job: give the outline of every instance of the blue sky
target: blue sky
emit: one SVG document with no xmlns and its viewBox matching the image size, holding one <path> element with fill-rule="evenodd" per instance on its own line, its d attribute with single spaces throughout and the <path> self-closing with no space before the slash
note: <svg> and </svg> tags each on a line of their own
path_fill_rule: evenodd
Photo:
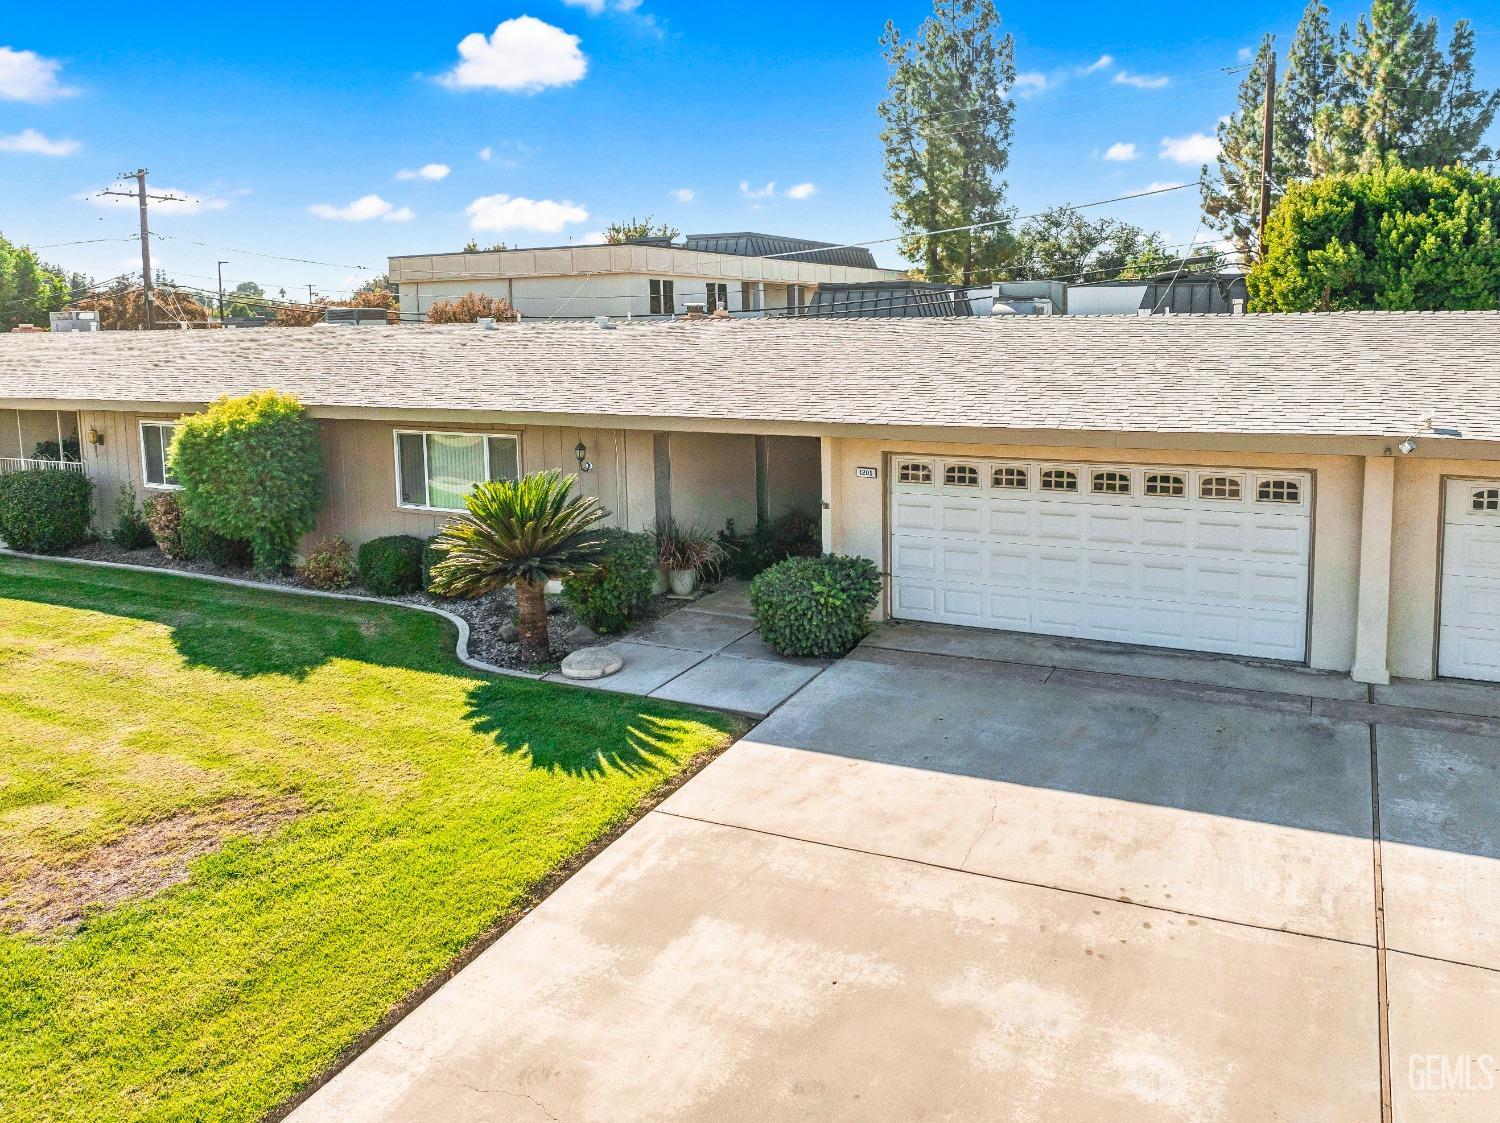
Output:
<svg viewBox="0 0 1500 1123">
<path fill-rule="evenodd" d="M 458 249 L 469 237 L 529 246 L 589 240 L 611 219 L 650 213 L 689 232 L 753 229 L 852 243 L 894 234 L 881 172 L 877 109 L 886 74 L 877 43 L 885 18 L 913 31 L 930 7 L 924 0 L 745 7 L 670 0 L 528 0 L 524 3 L 369 4 L 290 19 L 278 11 L 139 16 L 130 5 L 93 5 L 82 25 L 35 6 L 13 6 L 0 30 L 0 233 L 36 246 L 134 233 L 136 212 L 89 199 L 120 171 L 147 165 L 154 187 L 192 196 L 194 203 L 156 210 L 154 259 L 186 284 L 209 284 L 222 258 L 227 284 L 253 278 L 273 291 L 338 293 L 383 268 L 386 255 Z M 1238 76 L 1224 74 L 1266 30 L 1290 37 L 1302 4 L 1282 2 L 1151 13 L 1135 4 L 1001 5 L 1023 75 L 1009 197 L 1023 214 L 1060 202 L 1079 203 L 1195 178 L 1218 117 L 1231 109 Z M 1195 189 L 1100 209 L 1187 242 L 1199 222 Z M 103 278 L 132 268 L 139 255 L 134 241 L 46 248 L 43 257 Z M 1426 7 L 1445 27 L 1465 13 L 1477 24 L 1480 79 L 1500 85 L 1500 13 L 1479 8 Z M 874 247 L 882 264 L 901 265 L 893 245 Z M 1355 16 L 1358 5 L 1336 5 L 1334 20 Z M 331 264 L 257 258 L 248 251 Z"/>
</svg>

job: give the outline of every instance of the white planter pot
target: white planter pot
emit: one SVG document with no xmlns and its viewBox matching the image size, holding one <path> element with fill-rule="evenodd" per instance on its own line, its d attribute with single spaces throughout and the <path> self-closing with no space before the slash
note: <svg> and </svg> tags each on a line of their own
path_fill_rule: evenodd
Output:
<svg viewBox="0 0 1500 1123">
<path fill-rule="evenodd" d="M 681 570 L 675 569 L 669 571 L 669 582 L 671 590 L 674 595 L 685 597 L 691 595 L 697 586 L 699 574 L 697 569 L 689 569 Z"/>
<path fill-rule="evenodd" d="M 659 566 L 656 568 L 652 589 L 652 595 L 661 595 L 666 593 L 670 587 L 666 571 Z"/>
</svg>

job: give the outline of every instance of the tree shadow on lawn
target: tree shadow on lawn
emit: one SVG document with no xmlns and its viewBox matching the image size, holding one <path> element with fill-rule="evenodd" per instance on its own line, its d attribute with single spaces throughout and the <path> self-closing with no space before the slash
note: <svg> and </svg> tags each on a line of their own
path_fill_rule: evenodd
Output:
<svg viewBox="0 0 1500 1123">
<path fill-rule="evenodd" d="M 466 717 L 475 731 L 490 738 L 501 751 L 525 759 L 531 768 L 589 779 L 601 778 L 612 771 L 631 774 L 668 771 L 682 759 L 681 743 L 700 732 L 702 727 L 691 721 L 640 711 L 641 700 L 630 696 L 577 691 L 551 684 L 524 684 L 531 689 L 556 691 L 546 710 L 546 723 L 536 723 L 536 709 L 517 706 L 517 683 L 500 680 L 480 683 L 469 691 Z M 618 720 L 610 721 L 610 710 L 618 714 Z"/>
</svg>

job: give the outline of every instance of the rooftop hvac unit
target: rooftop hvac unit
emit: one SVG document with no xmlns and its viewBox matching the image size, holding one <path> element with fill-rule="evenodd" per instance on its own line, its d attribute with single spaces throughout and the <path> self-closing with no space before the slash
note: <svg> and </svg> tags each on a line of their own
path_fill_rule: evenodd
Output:
<svg viewBox="0 0 1500 1123">
<path fill-rule="evenodd" d="M 65 311 L 49 313 L 50 327 L 53 333 L 76 331 L 94 332 L 100 330 L 100 320 L 98 311 Z"/>
<path fill-rule="evenodd" d="M 349 307 L 331 307 L 325 310 L 323 323 L 354 326 L 373 325 L 385 325 L 388 321 L 386 310 L 381 308 Z"/>
</svg>

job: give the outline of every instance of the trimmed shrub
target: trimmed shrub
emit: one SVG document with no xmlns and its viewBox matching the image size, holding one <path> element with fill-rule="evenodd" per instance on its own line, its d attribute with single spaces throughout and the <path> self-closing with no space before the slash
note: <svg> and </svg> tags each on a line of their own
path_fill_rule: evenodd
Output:
<svg viewBox="0 0 1500 1123">
<path fill-rule="evenodd" d="M 26 552 L 57 553 L 71 549 L 89 540 L 93 483 L 84 473 L 54 469 L 34 469 L 0 476 L 0 537 L 12 548 Z"/>
<path fill-rule="evenodd" d="M 727 569 L 730 576 L 750 580 L 771 566 L 790 557 L 818 557 L 821 553 L 821 530 L 819 521 L 793 508 L 745 533 L 738 532 L 733 519 L 729 520 L 717 537 L 728 555 Z"/>
<path fill-rule="evenodd" d="M 607 530 L 600 533 L 604 543 L 604 553 L 595 568 L 569 577 L 563 586 L 562 597 L 580 621 L 595 632 L 607 635 L 625 631 L 636 612 L 650 599 L 657 569 L 657 543 L 651 534 Z"/>
<path fill-rule="evenodd" d="M 436 536 L 424 542 L 421 558 L 421 588 L 430 595 L 441 596 L 432 589 L 432 569 L 445 558 L 446 552 L 438 545 Z"/>
<path fill-rule="evenodd" d="M 848 651 L 870 630 L 869 614 L 879 599 L 882 575 L 873 561 L 862 557 L 831 555 L 815 558 L 791 558 L 778 563 L 756 577 L 750 587 L 750 603 L 762 640 L 778 653 L 791 656 L 839 657 Z"/>
<path fill-rule="evenodd" d="M 411 535 L 393 535 L 370 540 L 358 549 L 358 574 L 361 581 L 372 593 L 382 596 L 392 596 L 414 592 L 422 587 L 424 541 Z"/>
<path fill-rule="evenodd" d="M 121 485 L 119 495 L 116 501 L 116 525 L 110 536 L 115 545 L 125 550 L 138 550 L 152 546 L 155 542 L 153 531 L 137 506 L 134 486 L 128 482 Z"/>
<path fill-rule="evenodd" d="M 295 397 L 265 389 L 239 398 L 222 397 L 204 412 L 179 419 L 169 453 L 170 470 L 181 485 L 180 500 L 187 517 L 205 530 L 229 539 L 249 541 L 257 570 L 272 571 L 286 568 L 301 537 L 312 529 L 323 500 L 323 452 L 319 428 Z"/>
<path fill-rule="evenodd" d="M 332 590 L 347 588 L 356 578 L 356 569 L 353 551 L 348 542 L 337 536 L 330 536 L 315 544 L 304 557 L 299 575 L 305 584 L 313 589 Z"/>
<path fill-rule="evenodd" d="M 514 323 L 520 320 L 519 314 L 504 298 L 495 298 L 478 292 L 468 292 L 458 297 L 435 301 L 427 311 L 428 323 L 474 323 L 483 318 L 492 318 L 498 323 Z"/>
<path fill-rule="evenodd" d="M 203 562 L 222 568 L 249 568 L 254 560 L 253 550 L 249 542 L 220 534 L 200 524 L 194 517 L 184 514 L 180 529 L 181 559 Z"/>
<path fill-rule="evenodd" d="M 162 554 L 169 558 L 180 560 L 187 558 L 183 545 L 182 536 L 183 510 L 174 492 L 149 497 L 143 504 L 144 519 L 151 535 Z"/>
</svg>

